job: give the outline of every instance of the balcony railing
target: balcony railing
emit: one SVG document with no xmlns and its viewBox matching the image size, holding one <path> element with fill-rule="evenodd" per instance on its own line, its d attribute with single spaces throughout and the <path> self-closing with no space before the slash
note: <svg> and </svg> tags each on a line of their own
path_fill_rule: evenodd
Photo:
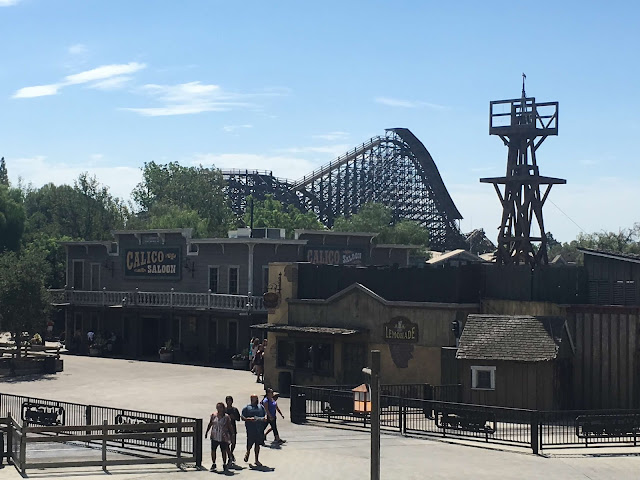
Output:
<svg viewBox="0 0 640 480">
<path fill-rule="evenodd" d="M 133 291 L 109 291 L 105 289 L 98 291 L 85 291 L 70 289 L 50 289 L 53 304 L 62 304 L 111 307 L 116 306 L 160 307 L 211 310 L 222 310 L 240 312 L 257 312 L 262 313 L 266 312 L 262 296 L 255 296 L 224 294 L 181 292 L 177 292 L 173 290 L 161 292 L 144 292 L 137 289 Z"/>
</svg>

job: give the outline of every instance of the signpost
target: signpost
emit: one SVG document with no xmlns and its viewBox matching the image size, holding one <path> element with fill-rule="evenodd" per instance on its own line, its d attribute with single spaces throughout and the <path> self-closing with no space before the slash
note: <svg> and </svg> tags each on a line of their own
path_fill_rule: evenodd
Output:
<svg viewBox="0 0 640 480">
<path fill-rule="evenodd" d="M 371 471 L 371 480 L 380 480 L 380 367 L 381 363 L 379 350 L 371 350 L 371 368 L 363 368 L 362 371 L 371 378 Z"/>
</svg>

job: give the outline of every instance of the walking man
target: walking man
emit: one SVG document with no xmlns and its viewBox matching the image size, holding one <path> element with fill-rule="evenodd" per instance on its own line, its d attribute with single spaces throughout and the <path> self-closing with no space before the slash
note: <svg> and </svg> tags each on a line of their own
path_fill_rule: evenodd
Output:
<svg viewBox="0 0 640 480">
<path fill-rule="evenodd" d="M 259 403 L 258 396 L 254 394 L 250 398 L 250 403 L 243 408 L 241 418 L 245 423 L 247 435 L 247 449 L 243 461 L 248 462 L 251 449 L 253 445 L 255 454 L 255 465 L 259 467 L 263 465 L 259 461 L 260 446 L 264 445 L 264 430 L 266 422 L 266 413 L 264 407 Z"/>
<path fill-rule="evenodd" d="M 225 399 L 226 403 L 226 413 L 229 417 L 231 421 L 232 432 L 231 437 L 230 449 L 229 454 L 229 463 L 235 463 L 236 461 L 234 454 L 235 446 L 236 448 L 237 431 L 237 427 L 236 422 L 241 420 L 240 413 L 237 408 L 233 406 L 233 397 L 228 395 Z"/>
</svg>

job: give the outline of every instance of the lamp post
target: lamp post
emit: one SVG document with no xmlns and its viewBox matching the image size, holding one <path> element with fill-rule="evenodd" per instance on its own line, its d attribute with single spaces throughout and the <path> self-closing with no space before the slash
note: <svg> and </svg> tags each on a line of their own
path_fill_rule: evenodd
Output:
<svg viewBox="0 0 640 480">
<path fill-rule="evenodd" d="M 371 402 L 371 480 L 380 480 L 380 377 L 380 367 L 381 363 L 379 350 L 371 350 L 371 368 L 362 368 L 362 372 L 371 377 L 371 385 L 370 396 Z"/>
</svg>

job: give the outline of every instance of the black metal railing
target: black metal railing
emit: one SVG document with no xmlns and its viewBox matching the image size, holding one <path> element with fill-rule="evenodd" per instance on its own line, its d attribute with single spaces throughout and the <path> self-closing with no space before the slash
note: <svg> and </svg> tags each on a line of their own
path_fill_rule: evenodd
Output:
<svg viewBox="0 0 640 480">
<path fill-rule="evenodd" d="M 422 435 L 469 440 L 531 448 L 535 454 L 542 449 L 594 446 L 637 446 L 640 435 L 640 410 L 576 411 L 544 411 L 469 404 L 441 400 L 437 397 L 455 397 L 459 390 L 458 386 L 437 386 L 414 384 L 410 385 L 388 385 L 381 387 L 380 406 L 380 429 L 410 435 Z M 340 423 L 366 427 L 370 424 L 370 411 L 355 411 L 354 394 L 345 388 L 307 387 L 292 385 L 291 390 L 291 420 L 296 423 L 325 420 L 329 423 Z M 416 398 L 421 394 L 432 398 Z M 389 395 L 390 391 L 399 395 Z"/>
<path fill-rule="evenodd" d="M 202 420 L 193 418 L 134 410 L 92 405 L 88 405 L 9 394 L 0 393 L 0 411 L 5 415 L 9 414 L 21 427 L 38 426 L 56 427 L 61 426 L 91 426 L 107 424 L 112 425 L 122 425 L 122 431 L 126 431 L 129 425 L 149 424 L 151 430 L 154 424 L 176 424 L 190 422 L 196 422 L 202 430 Z M 115 443 L 110 442 L 110 445 L 134 451 L 161 454 L 174 455 L 178 448 L 176 437 L 169 436 L 159 439 L 122 439 Z M 186 435 L 181 439 L 180 446 L 181 453 L 185 455 L 201 455 L 201 436 L 195 435 Z"/>
</svg>

